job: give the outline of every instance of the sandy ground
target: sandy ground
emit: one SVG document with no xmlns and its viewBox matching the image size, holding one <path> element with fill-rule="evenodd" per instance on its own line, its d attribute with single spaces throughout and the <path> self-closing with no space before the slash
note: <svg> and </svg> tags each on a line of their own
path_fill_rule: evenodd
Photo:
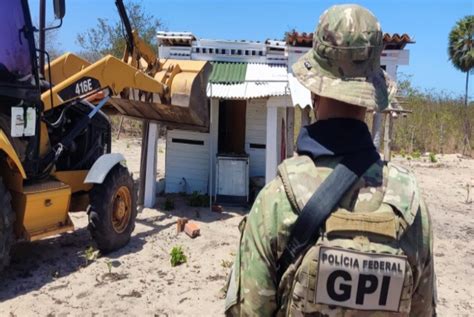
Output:
<svg viewBox="0 0 474 317">
<path fill-rule="evenodd" d="M 160 197 L 156 209 L 145 209 L 138 215 L 136 229 L 129 245 L 117 252 L 101 257 L 90 263 L 86 263 L 85 250 L 93 244 L 86 227 L 87 220 L 84 213 L 72 214 L 77 230 L 73 233 L 32 243 L 18 245 L 14 248 L 12 264 L 0 277 L 0 316 L 216 316 L 223 315 L 222 289 L 238 240 L 237 226 L 245 211 L 236 209 L 215 213 L 207 209 L 187 206 L 186 198 L 175 196 L 175 211 L 163 211 L 164 197 Z M 438 280 L 439 316 L 469 316 L 473 314 L 474 290 L 474 249 L 471 242 L 474 238 L 474 203 L 466 204 L 466 185 L 470 183 L 474 189 L 474 160 L 460 159 L 455 155 L 442 156 L 438 164 L 423 162 L 423 158 L 415 161 L 409 161 L 399 158 L 394 159 L 415 171 L 432 214 L 435 236 L 435 257 Z M 137 178 L 140 152 L 139 140 L 123 139 L 114 143 L 114 150 L 125 154 L 131 171 Z M 183 216 L 188 217 L 201 226 L 201 236 L 193 240 L 183 234 L 176 234 L 176 219 Z M 171 267 L 169 260 L 170 249 L 177 245 L 182 246 L 188 258 L 187 263 L 177 267 Z M 159 145 L 159 168 L 162 172 L 164 157 L 163 141 Z"/>
<path fill-rule="evenodd" d="M 473 244 L 474 236 L 474 160 L 463 159 L 458 155 L 446 155 L 438 158 L 439 162 L 434 164 L 425 157 L 420 160 L 410 161 L 400 158 L 395 158 L 395 161 L 400 163 L 414 171 L 417 176 L 418 182 L 430 211 L 433 225 L 434 242 L 435 267 L 437 278 L 438 304 L 438 316 L 474 316 L 474 248 Z M 467 197 L 467 187 L 469 183 L 470 189 L 470 198 Z"/>
</svg>

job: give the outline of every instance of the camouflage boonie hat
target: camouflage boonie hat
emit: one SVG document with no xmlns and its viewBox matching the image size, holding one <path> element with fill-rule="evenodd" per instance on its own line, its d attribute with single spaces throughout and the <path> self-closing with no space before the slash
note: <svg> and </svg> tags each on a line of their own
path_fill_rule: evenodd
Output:
<svg viewBox="0 0 474 317">
<path fill-rule="evenodd" d="M 380 67 L 380 58 L 383 47 L 383 35 L 380 24 L 375 16 L 368 10 L 358 5 L 335 5 L 324 12 L 320 18 L 313 39 L 313 48 L 296 62 L 293 66 L 294 75 L 304 86 L 317 95 L 339 100 L 351 104 L 377 110 L 382 110 L 386 108 L 396 89 L 395 84 Z"/>
</svg>

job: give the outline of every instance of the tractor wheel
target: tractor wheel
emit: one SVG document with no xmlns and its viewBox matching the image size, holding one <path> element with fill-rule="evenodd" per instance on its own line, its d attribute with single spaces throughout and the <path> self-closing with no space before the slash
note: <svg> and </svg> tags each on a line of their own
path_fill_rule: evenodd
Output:
<svg viewBox="0 0 474 317">
<path fill-rule="evenodd" d="M 6 188 L 1 177 L 0 178 L 0 273 L 7 266 L 9 265 L 10 259 L 10 250 L 12 245 L 14 241 L 14 228 L 15 214 L 12 208 L 11 203 L 11 196 L 9 192 Z"/>
<path fill-rule="evenodd" d="M 88 212 L 89 216 L 89 223 L 88 227 L 99 248 L 102 253 L 106 253 L 114 251 L 126 245 L 129 241 L 135 226 L 135 221 L 137 213 L 136 196 L 133 179 L 127 168 L 121 165 L 117 165 L 111 170 L 102 184 L 95 184 L 90 193 L 90 204 Z"/>
</svg>

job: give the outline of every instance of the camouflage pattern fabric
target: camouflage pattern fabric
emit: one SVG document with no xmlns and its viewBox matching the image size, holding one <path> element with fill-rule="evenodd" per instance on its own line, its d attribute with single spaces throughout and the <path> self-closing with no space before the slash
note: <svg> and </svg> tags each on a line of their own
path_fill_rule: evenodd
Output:
<svg viewBox="0 0 474 317">
<path fill-rule="evenodd" d="M 313 48 L 296 62 L 293 66 L 293 71 L 296 77 L 304 86 L 317 95 L 339 100 L 347 103 L 381 111 L 387 107 L 394 97 L 396 85 L 380 67 L 380 58 L 383 48 L 383 34 L 380 24 L 374 15 L 368 10 L 359 5 L 336 5 L 324 12 L 320 18 L 318 25 L 314 33 Z"/>
<path fill-rule="evenodd" d="M 362 230 L 348 234 L 341 233 L 334 235 L 324 228 L 320 239 L 287 270 L 278 286 L 276 282 L 276 261 L 281 256 L 296 218 L 314 191 L 331 172 L 338 162 L 338 158 L 320 158 L 316 160 L 316 166 L 308 156 L 298 156 L 287 160 L 279 168 L 279 176 L 261 191 L 247 219 L 242 222 L 240 227 L 242 235 L 240 244 L 228 283 L 226 303 L 226 315 L 233 316 L 432 316 L 434 312 L 434 277 L 432 251 L 432 237 L 430 219 L 426 206 L 421 198 L 413 175 L 403 168 L 392 164 L 385 165 L 381 162 L 374 164 L 349 191 L 339 204 L 339 209 L 328 220 L 325 226 L 336 215 L 340 215 L 371 219 L 392 219 L 395 224 L 393 231 L 385 236 Z M 398 312 L 366 311 L 320 304 L 313 301 L 318 290 L 314 287 L 317 276 L 319 250 L 323 245 L 373 253 L 380 253 L 405 256 L 408 260 Z"/>
</svg>

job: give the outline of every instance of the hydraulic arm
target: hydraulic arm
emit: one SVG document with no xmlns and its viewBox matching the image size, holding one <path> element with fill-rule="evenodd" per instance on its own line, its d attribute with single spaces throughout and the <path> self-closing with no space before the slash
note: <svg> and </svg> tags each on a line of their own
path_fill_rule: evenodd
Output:
<svg viewBox="0 0 474 317">
<path fill-rule="evenodd" d="M 51 78 L 47 78 L 55 86 L 41 95 L 45 111 L 55 108 L 75 98 L 87 95 L 92 95 L 96 92 L 105 88 L 109 88 L 112 98 L 107 102 L 123 115 L 160 122 L 168 126 L 189 129 L 204 130 L 208 128 L 208 111 L 206 99 L 206 90 L 207 80 L 211 70 L 210 63 L 202 61 L 178 60 L 160 60 L 152 48 L 139 37 L 137 30 L 133 30 L 124 7 L 122 0 L 116 0 L 115 2 L 124 27 L 127 45 L 122 60 L 110 55 L 106 56 L 94 63 L 90 63 L 70 53 L 63 55 L 51 63 Z M 47 69 L 45 74 L 49 74 Z"/>
</svg>

